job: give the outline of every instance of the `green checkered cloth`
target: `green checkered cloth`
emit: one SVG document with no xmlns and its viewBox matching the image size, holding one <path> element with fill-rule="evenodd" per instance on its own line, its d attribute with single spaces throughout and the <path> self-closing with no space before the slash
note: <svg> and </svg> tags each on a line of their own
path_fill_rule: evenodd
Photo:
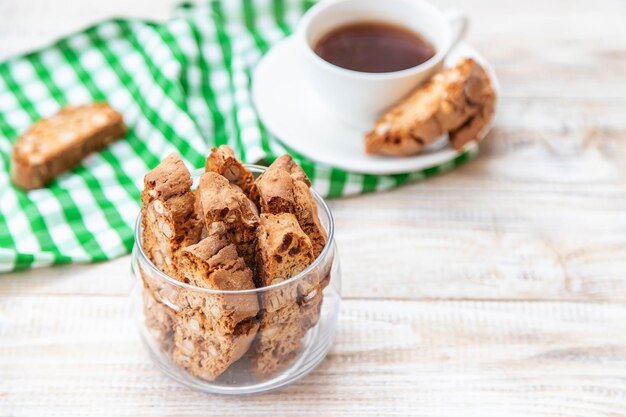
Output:
<svg viewBox="0 0 626 417">
<path fill-rule="evenodd" d="M 190 167 L 202 167 L 211 147 L 228 143 L 245 162 L 269 162 L 287 151 L 302 165 L 318 191 L 326 197 L 336 197 L 386 189 L 411 180 L 422 179 L 454 167 L 473 156 L 465 152 L 449 163 L 418 172 L 389 176 L 360 175 L 314 162 L 288 149 L 268 133 L 258 118 L 251 103 L 250 90 L 252 70 L 263 54 L 275 43 L 291 33 L 301 15 L 312 3 L 300 0 L 227 0 L 200 5 L 180 4 L 172 19 L 164 23 L 127 19 L 108 20 L 65 38 L 41 50 L 0 63 L 0 271 L 10 271 L 62 263 L 103 261 L 128 253 L 133 245 L 133 227 L 139 208 L 139 196 L 144 174 L 170 152 L 177 151 Z M 87 158 L 75 169 L 58 177 L 49 187 L 26 193 L 12 186 L 9 174 L 11 145 L 34 121 L 52 115 L 65 105 L 106 100 L 122 114 L 129 129 L 126 138 Z"/>
</svg>

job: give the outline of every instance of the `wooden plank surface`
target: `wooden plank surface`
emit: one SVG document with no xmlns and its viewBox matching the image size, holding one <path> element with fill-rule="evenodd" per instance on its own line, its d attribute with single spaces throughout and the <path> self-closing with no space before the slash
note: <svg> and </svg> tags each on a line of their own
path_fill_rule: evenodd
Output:
<svg viewBox="0 0 626 417">
<path fill-rule="evenodd" d="M 338 337 L 329 357 L 309 378 L 278 393 L 255 397 L 227 398 L 194 393 L 169 380 L 151 365 L 134 329 L 128 298 L 131 282 L 128 257 L 99 265 L 69 266 L 0 276 L 0 416 L 118 416 L 293 415 L 592 416 L 626 415 L 626 103 L 626 2 L 621 0 L 575 1 L 566 0 L 513 2 L 489 0 L 437 0 L 439 7 L 462 7 L 473 19 L 469 39 L 494 65 L 502 85 L 501 103 L 494 130 L 481 147 L 480 157 L 451 173 L 389 192 L 331 202 L 344 272 L 344 301 Z M 165 19 L 175 2 L 168 0 L 109 0 L 105 2 L 22 0 L 0 2 L 0 58 L 40 46 L 59 36 L 111 15 Z"/>
<path fill-rule="evenodd" d="M 584 416 L 623 415 L 626 399 L 626 306 L 613 304 L 530 302 L 472 302 L 468 301 L 428 302 L 376 300 L 349 300 L 344 303 L 337 340 L 327 360 L 305 380 L 280 392 L 261 396 L 235 398 L 206 395 L 188 390 L 171 381 L 152 366 L 138 339 L 127 300 L 121 297 L 38 296 L 24 295 L 5 300 L 2 307 L 9 325 L 3 328 L 0 367 L 0 410 L 2 415 L 125 416 L 155 415 L 188 416 L 249 416 L 390 415 L 503 416 L 554 415 Z"/>
</svg>

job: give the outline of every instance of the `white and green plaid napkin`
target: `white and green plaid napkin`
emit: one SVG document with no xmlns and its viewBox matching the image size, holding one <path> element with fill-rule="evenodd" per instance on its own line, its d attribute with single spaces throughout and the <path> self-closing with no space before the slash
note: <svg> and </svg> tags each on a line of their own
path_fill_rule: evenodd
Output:
<svg viewBox="0 0 626 417">
<path fill-rule="evenodd" d="M 230 0 L 212 2 L 201 5 L 181 4 L 172 19 L 162 24 L 130 19 L 110 19 L 65 38 L 41 50 L 0 63 L 0 272 L 62 263 L 103 261 L 128 253 L 133 246 L 133 226 L 139 207 L 139 195 L 144 174 L 170 152 L 177 151 L 190 167 L 202 167 L 211 147 L 227 143 L 247 162 L 268 162 L 289 151 L 304 168 L 318 191 L 326 197 L 337 197 L 390 188 L 410 180 L 426 178 L 464 162 L 472 155 L 465 153 L 446 165 L 404 175 L 380 176 L 356 174 L 313 162 L 287 149 L 266 131 L 253 109 L 250 96 L 251 74 L 256 63 L 273 44 L 291 33 L 299 18 L 312 2 L 299 0 Z M 62 175 L 47 188 L 26 193 L 12 186 L 9 175 L 11 145 L 21 133 L 41 117 L 50 116 L 64 105 L 106 100 L 122 114 L 129 129 L 126 138 L 87 158 L 74 170 Z"/>
</svg>

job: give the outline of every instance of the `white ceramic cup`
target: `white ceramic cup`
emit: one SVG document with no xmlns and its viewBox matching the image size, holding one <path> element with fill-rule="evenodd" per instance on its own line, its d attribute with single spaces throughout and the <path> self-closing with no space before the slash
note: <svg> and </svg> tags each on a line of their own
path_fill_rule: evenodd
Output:
<svg viewBox="0 0 626 417">
<path fill-rule="evenodd" d="M 467 30 L 467 17 L 459 11 L 443 12 L 423 0 L 324 0 L 314 6 L 304 15 L 297 28 L 296 38 L 300 48 L 304 52 L 309 80 L 326 106 L 339 118 L 360 129 L 369 129 L 380 114 L 440 69 L 447 54 L 462 38 Z M 369 73 L 350 70 L 339 67 L 324 60 L 314 52 L 315 45 L 321 38 L 335 28 L 351 23 L 371 21 L 396 24 L 417 32 L 432 44 L 436 51 L 434 56 L 422 64 L 405 70 L 383 73 Z"/>
</svg>

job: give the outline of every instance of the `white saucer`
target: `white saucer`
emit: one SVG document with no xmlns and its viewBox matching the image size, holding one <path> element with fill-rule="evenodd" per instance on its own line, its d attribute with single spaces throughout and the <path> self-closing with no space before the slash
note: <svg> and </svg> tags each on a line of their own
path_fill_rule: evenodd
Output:
<svg viewBox="0 0 626 417">
<path fill-rule="evenodd" d="M 445 164 L 462 152 L 470 151 L 478 145 L 474 142 L 468 144 L 465 149 L 458 151 L 451 148 L 444 136 L 418 156 L 403 158 L 366 155 L 363 140 L 365 132 L 340 120 L 328 111 L 306 80 L 306 72 L 293 38 L 287 38 L 274 46 L 261 60 L 255 69 L 252 90 L 252 98 L 260 119 L 275 136 L 288 147 L 310 159 L 352 172 L 374 174 L 393 174 L 413 172 Z M 483 65 L 491 77 L 497 95 L 499 86 L 493 69 L 470 45 L 462 43 L 448 55 L 445 65 L 455 64 L 462 57 L 472 57 Z M 490 126 L 483 130 L 480 140 L 488 133 Z"/>
</svg>

